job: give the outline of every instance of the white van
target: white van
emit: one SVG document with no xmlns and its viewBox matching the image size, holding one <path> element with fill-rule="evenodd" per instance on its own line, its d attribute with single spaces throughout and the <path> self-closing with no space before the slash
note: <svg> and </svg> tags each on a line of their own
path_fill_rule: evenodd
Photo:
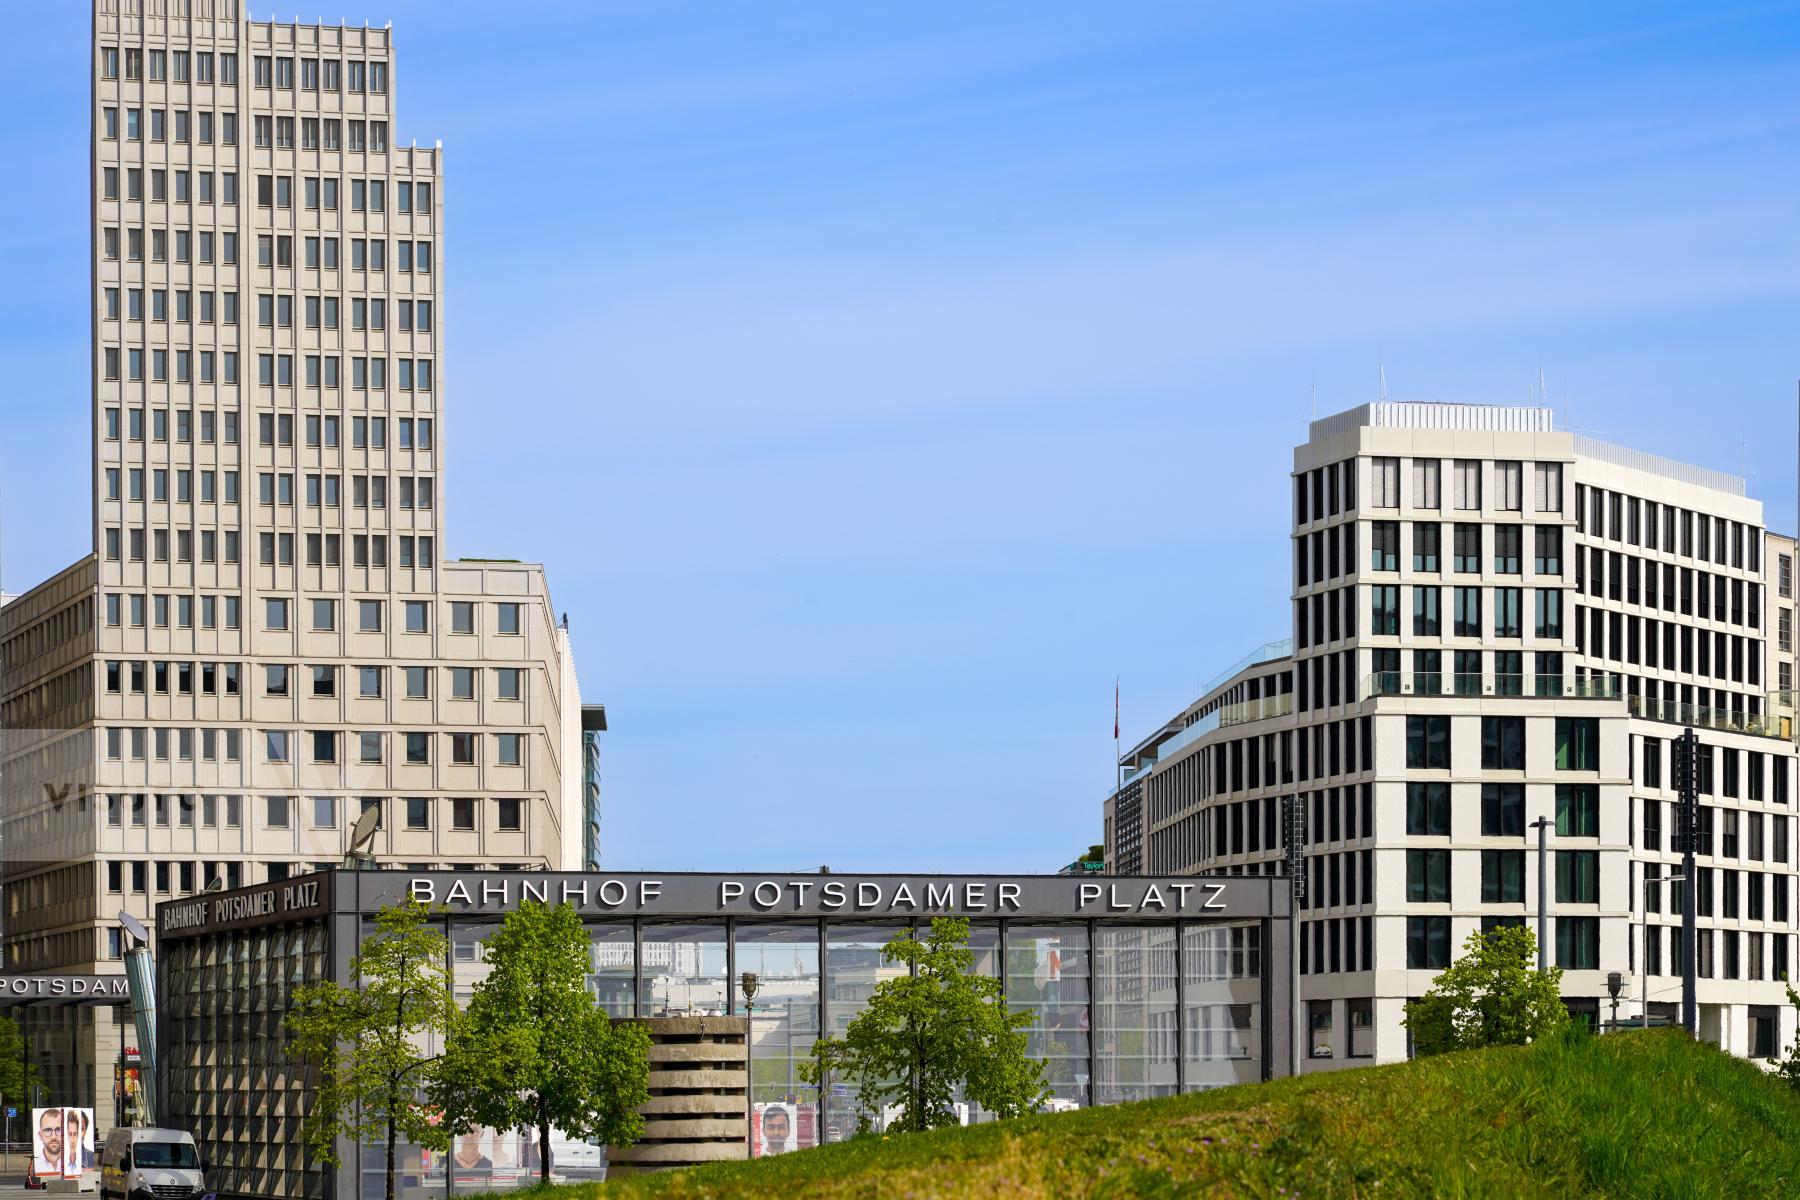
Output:
<svg viewBox="0 0 1800 1200">
<path fill-rule="evenodd" d="M 192 1136 L 185 1131 L 155 1128 L 115 1127 L 108 1133 L 101 1156 L 100 1200 L 197 1200 L 206 1193 L 203 1167 Z"/>
</svg>

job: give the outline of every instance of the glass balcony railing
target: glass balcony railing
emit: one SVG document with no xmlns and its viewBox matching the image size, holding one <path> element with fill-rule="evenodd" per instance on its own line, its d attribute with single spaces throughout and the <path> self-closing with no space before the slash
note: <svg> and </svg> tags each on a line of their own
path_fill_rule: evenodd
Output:
<svg viewBox="0 0 1800 1200">
<path fill-rule="evenodd" d="M 1510 673 L 1460 673 L 1387 671 L 1373 673 L 1364 679 L 1360 696 L 1415 696 L 1516 697 L 1606 699 L 1618 698 L 1620 694 L 1614 680 L 1607 676 L 1529 675 Z"/>
<path fill-rule="evenodd" d="M 1222 706 L 1219 711 L 1219 726 L 1229 727 L 1291 714 L 1294 710 L 1294 699 L 1291 693 L 1247 701 L 1232 705 Z"/>
<path fill-rule="evenodd" d="M 1785 719 L 1773 715 L 1744 713 L 1739 711 L 1668 702 L 1657 698 L 1630 695 L 1627 699 L 1629 712 L 1642 718 L 1701 729 L 1734 732 L 1763 737 L 1784 739 L 1789 736 L 1791 725 Z"/>
</svg>

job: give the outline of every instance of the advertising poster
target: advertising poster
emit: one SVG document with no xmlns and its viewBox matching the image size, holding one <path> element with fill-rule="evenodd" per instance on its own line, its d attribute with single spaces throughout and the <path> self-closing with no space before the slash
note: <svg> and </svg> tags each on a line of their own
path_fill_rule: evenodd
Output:
<svg viewBox="0 0 1800 1200">
<path fill-rule="evenodd" d="M 752 1110 L 752 1141 L 753 1157 L 763 1157 L 787 1153 L 817 1145 L 817 1105 L 782 1102 L 756 1103 Z"/>
<path fill-rule="evenodd" d="M 93 1110 L 88 1108 L 36 1108 L 31 1110 L 33 1138 L 33 1167 L 38 1177 L 48 1179 L 79 1179 L 84 1171 L 95 1169 L 96 1164 Z"/>
</svg>

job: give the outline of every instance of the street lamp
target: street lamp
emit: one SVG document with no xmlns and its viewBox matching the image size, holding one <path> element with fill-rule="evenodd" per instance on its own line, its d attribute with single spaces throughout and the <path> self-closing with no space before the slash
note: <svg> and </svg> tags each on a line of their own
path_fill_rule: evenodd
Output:
<svg viewBox="0 0 1800 1200">
<path fill-rule="evenodd" d="M 758 975 L 754 972 L 746 971 L 741 974 L 740 981 L 746 1004 L 746 1160 L 753 1156 L 752 1129 L 753 1079 L 753 1022 L 754 1000 L 759 987 Z"/>
<path fill-rule="evenodd" d="M 1615 970 L 1608 973 L 1607 984 L 1611 1002 L 1612 1016 L 1611 1023 L 1615 1031 L 1617 1027 L 1619 997 L 1623 987 L 1623 977 L 1621 972 Z"/>
<path fill-rule="evenodd" d="M 1529 825 L 1538 832 L 1538 938 L 1538 972 L 1543 973 L 1547 968 L 1547 911 L 1548 897 L 1547 874 L 1547 832 L 1554 823 L 1548 816 L 1541 816 Z"/>
</svg>

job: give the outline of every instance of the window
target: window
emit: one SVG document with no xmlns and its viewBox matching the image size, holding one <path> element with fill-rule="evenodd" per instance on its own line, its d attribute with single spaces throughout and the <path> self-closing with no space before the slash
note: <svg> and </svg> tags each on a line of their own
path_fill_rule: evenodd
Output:
<svg viewBox="0 0 1800 1200">
<path fill-rule="evenodd" d="M 1392 521 L 1373 521 L 1370 526 L 1370 545 L 1371 549 L 1370 570 L 1375 571 L 1399 571 L 1399 523 Z"/>
<path fill-rule="evenodd" d="M 1398 508 L 1400 504 L 1400 482 L 1399 459 L 1395 457 L 1375 457 L 1370 459 L 1370 472 L 1371 484 L 1369 502 L 1372 508 Z"/>
<path fill-rule="evenodd" d="M 1412 564 L 1415 572 L 1436 574 L 1440 569 L 1441 526 L 1434 523 L 1415 523 L 1412 527 Z"/>
<path fill-rule="evenodd" d="M 1481 855 L 1481 903 L 1522 903 L 1524 899 L 1524 850 L 1482 850 Z"/>
<path fill-rule="evenodd" d="M 1445 849 L 1416 849 L 1407 851 L 1407 902 L 1448 902 L 1450 898 L 1450 851 Z"/>
<path fill-rule="evenodd" d="M 1524 527 L 1516 525 L 1495 525 L 1494 530 L 1494 569 L 1498 574 L 1521 574 L 1521 546 Z"/>
<path fill-rule="evenodd" d="M 428 632 L 430 603 L 426 601 L 406 601 L 404 611 L 405 631 L 410 632 Z"/>
<path fill-rule="evenodd" d="M 1408 782 L 1407 787 L 1407 834 L 1422 836 L 1448 836 L 1450 832 L 1450 785 L 1445 782 Z"/>
<path fill-rule="evenodd" d="M 1523 464 L 1516 461 L 1498 461 L 1494 465 L 1496 491 L 1495 507 L 1504 511 L 1519 511 L 1522 507 Z"/>
<path fill-rule="evenodd" d="M 1562 463 L 1534 463 L 1533 468 L 1534 509 L 1540 512 L 1562 512 Z"/>
<path fill-rule="evenodd" d="M 516 798 L 499 798 L 496 802 L 497 828 L 502 831 L 518 831 L 522 829 L 522 811 L 521 801 Z"/>
<path fill-rule="evenodd" d="M 1412 629 L 1413 635 L 1434 637 L 1440 634 L 1440 589 L 1436 587 L 1413 587 L 1412 592 L 1413 600 Z"/>
<path fill-rule="evenodd" d="M 1479 460 L 1458 459 L 1453 462 L 1453 502 L 1456 509 L 1464 511 L 1478 511 L 1481 507 L 1481 464 Z"/>
<path fill-rule="evenodd" d="M 1375 585 L 1370 588 L 1372 606 L 1370 634 L 1375 635 L 1398 635 L 1400 631 L 1399 604 L 1399 589 L 1397 585 Z"/>
<path fill-rule="evenodd" d="M 450 667 L 451 683 L 450 699 L 465 700 L 475 698 L 475 669 L 468 667 Z"/>
<path fill-rule="evenodd" d="M 312 827 L 317 828 L 336 828 L 336 799 L 328 796 L 314 796 L 312 800 Z"/>
<path fill-rule="evenodd" d="M 453 765 L 474 765 L 476 761 L 476 735 L 468 732 L 450 733 L 452 755 L 451 760 Z"/>
<path fill-rule="evenodd" d="M 1563 917 L 1556 917 L 1556 966 L 1566 969 L 1592 970 L 1598 968 L 1599 922 L 1598 917 Z"/>
<path fill-rule="evenodd" d="M 451 802 L 452 808 L 452 826 L 453 830 L 470 831 L 476 828 L 476 800 L 472 798 L 453 798 Z"/>
<path fill-rule="evenodd" d="M 1556 832 L 1559 837 L 1599 837 L 1598 818 L 1599 806 L 1597 785 L 1587 784 L 1568 785 L 1560 784 L 1556 788 Z"/>
<path fill-rule="evenodd" d="M 1561 564 L 1562 546 L 1562 529 L 1558 526 L 1539 526 L 1534 530 L 1535 546 L 1534 569 L 1536 573 L 1544 575 L 1560 575 L 1562 570 Z"/>
<path fill-rule="evenodd" d="M 366 632 L 380 632 L 382 628 L 382 602 L 378 600 L 359 600 L 358 604 L 359 618 L 359 630 Z"/>
<path fill-rule="evenodd" d="M 1414 459 L 1412 463 L 1413 505 L 1417 509 L 1436 510 L 1440 508 L 1440 487 L 1441 461 L 1436 459 Z"/>
<path fill-rule="evenodd" d="M 1409 969 L 1438 970 L 1450 965 L 1451 922 L 1448 916 L 1407 917 L 1407 965 Z"/>
<path fill-rule="evenodd" d="M 1521 717 L 1482 717 L 1482 769 L 1487 770 L 1525 770 L 1525 719 Z"/>
<path fill-rule="evenodd" d="M 410 797 L 405 800 L 406 828 L 410 830 L 425 830 L 430 828 L 430 799 L 421 797 Z"/>
<path fill-rule="evenodd" d="M 1500 587 L 1494 589 L 1494 633 L 1497 638 L 1518 638 L 1522 637 L 1521 618 L 1522 589 L 1515 587 Z"/>
<path fill-rule="evenodd" d="M 1481 589 L 1477 587 L 1458 587 L 1453 589 L 1453 634 L 1459 637 L 1481 637 Z"/>
<path fill-rule="evenodd" d="M 430 694 L 429 684 L 431 668 L 424 666 L 408 666 L 403 668 L 405 683 L 405 697 L 411 699 L 428 699 Z"/>
<path fill-rule="evenodd" d="M 1572 903 L 1589 904 L 1598 903 L 1598 874 L 1599 856 L 1597 851 L 1589 850 L 1567 851 L 1558 850 L 1555 857 L 1555 898 L 1557 903 Z"/>
<path fill-rule="evenodd" d="M 1555 732 L 1555 764 L 1557 770 L 1599 771 L 1599 723 L 1597 718 L 1557 718 Z"/>
<path fill-rule="evenodd" d="M 1408 716 L 1406 720 L 1407 738 L 1407 768 L 1412 769 L 1450 769 L 1450 718 L 1446 716 Z"/>
<path fill-rule="evenodd" d="M 359 695 L 363 698 L 379 698 L 383 696 L 383 668 L 376 666 L 363 666 L 358 668 L 359 682 Z"/>
<path fill-rule="evenodd" d="M 1534 603 L 1535 635 L 1540 638 L 1557 639 L 1562 638 L 1562 594 L 1559 590 L 1547 589 L 1534 589 Z"/>
<path fill-rule="evenodd" d="M 498 633 L 505 635 L 516 635 L 521 633 L 520 617 L 521 613 L 521 605 L 515 602 L 504 602 L 496 605 L 498 625 Z"/>
<path fill-rule="evenodd" d="M 265 599 L 265 629 L 278 631 L 288 629 L 288 601 L 284 599 Z"/>
<path fill-rule="evenodd" d="M 524 672 L 519 668 L 499 668 L 495 670 L 497 698 L 501 700 L 518 700 L 522 698 L 522 680 Z"/>
<path fill-rule="evenodd" d="M 1522 837 L 1525 831 L 1524 814 L 1524 788 L 1522 784 L 1500 783 L 1482 784 L 1482 837 Z"/>
<path fill-rule="evenodd" d="M 520 765 L 523 735 L 515 733 L 504 733 L 496 735 L 497 762 L 501 765 Z"/>
<path fill-rule="evenodd" d="M 1482 528 L 1479 524 L 1459 523 L 1454 526 L 1453 540 L 1454 559 L 1453 568 L 1457 573 L 1480 574 L 1482 569 Z"/>
<path fill-rule="evenodd" d="M 451 632 L 457 634 L 473 634 L 475 603 L 467 601 L 452 601 L 450 605 L 451 619 Z"/>
<path fill-rule="evenodd" d="M 289 797 L 268 795 L 265 799 L 265 823 L 267 827 L 284 829 L 289 827 L 290 813 Z"/>
<path fill-rule="evenodd" d="M 430 734 L 422 732 L 407 732 L 405 736 L 405 762 L 410 765 L 428 765 L 430 761 Z"/>
</svg>

